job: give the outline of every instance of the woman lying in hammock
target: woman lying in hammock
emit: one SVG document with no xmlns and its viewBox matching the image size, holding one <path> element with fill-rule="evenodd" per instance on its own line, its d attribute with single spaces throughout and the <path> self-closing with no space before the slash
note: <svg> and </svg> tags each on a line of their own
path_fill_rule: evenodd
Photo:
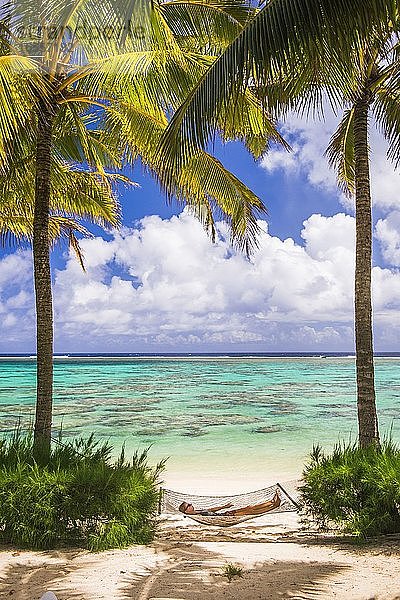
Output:
<svg viewBox="0 0 400 600">
<path fill-rule="evenodd" d="M 281 500 L 277 490 L 273 498 L 273 499 L 260 504 L 247 506 L 230 511 L 218 512 L 234 505 L 230 503 L 224 505 L 203 510 L 194 508 L 193 504 L 186 502 L 182 502 L 179 507 L 179 511 L 185 514 L 190 515 L 215 516 L 232 516 L 255 515 L 266 513 L 280 506 Z"/>
</svg>

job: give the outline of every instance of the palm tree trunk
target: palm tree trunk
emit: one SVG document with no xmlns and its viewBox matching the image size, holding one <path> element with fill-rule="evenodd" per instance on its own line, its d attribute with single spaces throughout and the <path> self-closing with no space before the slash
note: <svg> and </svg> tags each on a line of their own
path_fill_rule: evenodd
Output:
<svg viewBox="0 0 400 600">
<path fill-rule="evenodd" d="M 35 203 L 34 214 L 33 235 L 34 280 L 36 301 L 37 331 L 37 390 L 36 413 L 34 435 L 34 454 L 37 460 L 45 461 L 50 454 L 52 415 L 53 376 L 53 316 L 49 237 L 49 210 L 51 187 L 50 181 L 53 111 L 50 105 L 42 101 L 39 105 L 38 116 L 38 126 L 36 158 Z"/>
<path fill-rule="evenodd" d="M 355 105 L 354 120 L 354 132 L 356 207 L 356 255 L 355 278 L 355 328 L 358 418 L 359 434 L 359 443 L 362 448 L 373 444 L 379 445 L 379 436 L 375 396 L 372 327 L 371 275 L 372 263 L 372 219 L 370 185 L 368 134 L 368 121 L 369 99 L 366 93 Z"/>
</svg>

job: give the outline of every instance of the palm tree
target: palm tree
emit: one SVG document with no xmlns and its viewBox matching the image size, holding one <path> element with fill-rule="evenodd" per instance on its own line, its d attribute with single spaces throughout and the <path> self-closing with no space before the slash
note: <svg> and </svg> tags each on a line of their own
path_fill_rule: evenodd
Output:
<svg viewBox="0 0 400 600">
<path fill-rule="evenodd" d="M 398 165 L 400 158 L 400 91 L 398 83 L 400 72 L 398 23 L 391 23 L 388 32 L 379 32 L 355 46 L 351 62 L 342 63 L 342 81 L 337 91 L 341 93 L 346 110 L 337 130 L 331 139 L 327 152 L 330 163 L 337 171 L 339 183 L 347 194 L 355 196 L 356 234 L 355 297 L 355 327 L 358 419 L 360 446 L 365 447 L 372 443 L 379 444 L 379 433 L 375 397 L 372 328 L 371 272 L 372 260 L 372 206 L 371 202 L 368 133 L 371 114 L 388 142 L 388 156 Z"/>
<path fill-rule="evenodd" d="M 199 148 L 204 148 L 218 129 L 220 112 L 245 89 L 251 88 L 256 82 L 258 87 L 264 87 L 264 97 L 267 105 L 269 88 L 290 75 L 300 77 L 303 86 L 310 75 L 298 68 L 304 59 L 322 67 L 328 60 L 351 55 L 353 42 L 361 35 L 366 35 L 376 26 L 385 28 L 388 21 L 396 16 L 400 0 L 365 0 L 361 3 L 357 0 L 265 0 L 263 9 L 256 12 L 239 34 L 217 59 L 174 114 L 166 134 L 163 138 L 161 149 L 169 163 L 169 172 L 173 171 L 179 159 Z M 184 143 L 184 154 L 177 154 L 175 149 Z M 315 73 L 311 76 L 313 81 Z"/>
<path fill-rule="evenodd" d="M 61 156 L 68 164 L 85 165 L 107 183 L 106 169 L 132 164 L 139 158 L 152 175 L 161 181 L 169 197 L 188 204 L 213 234 L 215 215 L 222 216 L 230 225 L 234 242 L 249 252 L 258 233 L 256 216 L 265 210 L 262 201 L 211 155 L 200 148 L 181 164 L 181 171 L 168 179 L 163 178 L 164 162 L 155 151 L 169 117 L 225 46 L 235 38 L 252 11 L 243 0 L 225 3 L 209 0 L 178 2 L 131 0 L 121 4 L 118 0 L 106 0 L 101 3 L 90 0 L 59 0 L 33 3 L 29 0 L 13 0 L 3 9 L 0 47 L 7 61 L 20 61 L 24 68 L 7 79 L 8 71 L 0 75 L 6 85 L 6 93 L 0 94 L 1 110 L 7 110 L 3 99 L 10 95 L 17 106 L 20 95 L 24 97 L 24 110 L 6 115 L 0 122 L 0 142 L 7 149 L 31 144 L 34 149 L 35 180 L 34 186 L 33 239 L 34 271 L 37 323 L 37 391 L 35 433 L 35 452 L 48 456 L 51 440 L 53 325 L 51 279 L 49 252 L 49 229 L 52 201 L 52 176 L 54 161 Z M 264 152 L 270 138 L 282 141 L 270 119 L 265 118 L 259 101 L 248 91 L 240 96 L 241 112 L 228 105 L 219 117 L 227 139 L 241 138 L 255 154 Z M 7 150 L 2 162 L 7 167 Z M 15 135 L 23 131 L 22 142 Z"/>
<path fill-rule="evenodd" d="M 117 174 L 108 174 L 102 177 L 97 173 L 74 168 L 64 160 L 55 157 L 52 161 L 51 172 L 51 193 L 49 207 L 48 230 L 48 238 L 50 246 L 63 239 L 67 241 L 84 270 L 84 260 L 76 234 L 87 237 L 91 235 L 81 221 L 88 221 L 104 228 L 118 227 L 120 217 L 120 209 L 113 190 L 115 182 L 121 179 L 128 184 L 127 178 Z M 32 147 L 25 146 L 25 153 L 12 156 L 8 154 L 0 167 L 0 240 L 3 244 L 22 244 L 27 242 L 32 244 L 34 232 L 35 183 L 34 154 Z M 51 415 L 46 411 L 37 410 L 37 426 L 50 431 L 51 427 Z M 44 460 L 42 445 L 36 449 L 36 459 Z M 60 150 L 62 140 L 56 139 Z M 19 132 L 21 140 L 24 132 Z"/>
<path fill-rule="evenodd" d="M 226 103 L 250 85 L 255 87 L 270 111 L 276 111 L 282 117 L 288 109 L 317 112 L 322 106 L 325 94 L 334 106 L 350 106 L 328 149 L 331 164 L 338 168 L 339 179 L 349 193 L 355 192 L 356 216 L 355 324 L 359 442 L 362 447 L 379 443 L 378 423 L 375 398 L 372 332 L 371 277 L 372 231 L 368 136 L 368 117 L 372 111 L 389 143 L 389 157 L 398 162 L 400 147 L 400 107 L 398 91 L 399 66 L 397 38 L 397 2 L 368 0 L 362 4 L 351 0 L 270 0 L 212 66 L 208 73 L 174 115 L 160 146 L 166 156 L 167 172 L 172 174 L 177 165 L 174 149 L 185 139 L 185 152 L 190 153 L 194 148 L 203 147 L 218 126 L 216 115 Z"/>
</svg>

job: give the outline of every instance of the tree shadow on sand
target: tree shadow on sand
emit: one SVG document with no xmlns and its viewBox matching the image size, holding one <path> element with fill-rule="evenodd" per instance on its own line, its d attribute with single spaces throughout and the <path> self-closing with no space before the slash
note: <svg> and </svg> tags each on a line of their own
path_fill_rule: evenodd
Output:
<svg viewBox="0 0 400 600">
<path fill-rule="evenodd" d="M 349 554 L 364 555 L 371 555 L 400 556 L 400 535 L 396 535 L 376 536 L 378 537 L 364 539 L 349 536 L 331 535 L 321 534 L 312 536 L 304 534 L 302 535 L 291 535 L 290 538 L 286 537 L 280 537 L 274 541 L 283 543 L 292 542 L 304 546 L 319 546 L 330 547 L 344 552 Z"/>
<path fill-rule="evenodd" d="M 260 564 L 253 568 L 243 570 L 242 577 L 236 577 L 230 583 L 223 573 L 223 568 L 228 560 L 217 553 L 187 544 L 182 544 L 168 550 L 171 558 L 163 567 L 152 573 L 145 580 L 137 578 L 126 582 L 123 597 L 136 600 L 168 599 L 173 600 L 276 600 L 276 598 L 307 599 L 311 600 L 324 597 L 324 582 L 331 576 L 345 571 L 349 568 L 345 564 L 321 563 L 303 563 L 291 561 L 276 561 Z"/>
<path fill-rule="evenodd" d="M 0 598 L 12 600 L 39 600 L 45 591 L 53 591 L 59 599 L 68 598 L 68 600 L 85 600 L 82 593 L 76 592 L 69 587 L 64 587 L 62 581 L 67 578 L 76 570 L 83 567 L 81 562 L 79 565 L 73 564 L 73 558 L 78 554 L 75 552 L 57 553 L 56 561 L 54 561 L 55 553 L 49 554 L 45 552 L 35 552 L 35 560 L 30 563 L 18 561 L 19 552 L 14 552 L 15 563 L 7 566 L 4 573 L 0 576 Z M 38 557 L 43 560 L 37 560 Z"/>
<path fill-rule="evenodd" d="M 331 547 L 351 554 L 364 555 L 369 554 L 400 555 L 400 534 L 389 535 L 366 539 L 360 539 L 353 536 L 348 536 L 330 533 L 324 533 L 317 530 L 296 528 L 289 529 L 284 532 L 278 531 L 274 525 L 270 526 L 264 524 L 258 525 L 223 528 L 194 525 L 182 527 L 176 526 L 172 527 L 168 526 L 161 527 L 158 533 L 157 539 L 168 543 L 185 542 L 189 543 L 198 542 L 234 542 L 257 543 L 294 543 L 304 546 L 320 546 Z"/>
</svg>

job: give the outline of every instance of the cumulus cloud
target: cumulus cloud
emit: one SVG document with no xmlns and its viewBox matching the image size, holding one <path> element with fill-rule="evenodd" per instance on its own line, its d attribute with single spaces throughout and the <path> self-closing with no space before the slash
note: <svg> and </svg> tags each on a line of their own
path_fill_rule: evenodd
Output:
<svg viewBox="0 0 400 600">
<path fill-rule="evenodd" d="M 29 281 L 32 273 L 31 253 L 27 250 L 20 250 L 6 256 L 0 261 L 0 284 L 3 297 L 7 296 L 12 298 L 13 292 L 12 294 L 13 285 Z"/>
<path fill-rule="evenodd" d="M 289 114 L 282 127 L 283 134 L 292 146 L 292 152 L 288 153 L 279 148 L 271 150 L 261 161 L 261 166 L 269 172 L 277 170 L 289 171 L 291 175 L 296 171 L 298 175 L 303 174 L 310 184 L 326 191 L 338 193 L 334 171 L 329 168 L 324 154 L 337 122 L 335 115 L 328 110 L 323 121 L 313 120 L 307 120 L 294 114 Z"/>
<path fill-rule="evenodd" d="M 219 242 L 212 244 L 200 224 L 185 211 L 180 215 L 164 220 L 157 216 L 146 217 L 134 228 L 125 228 L 107 241 L 97 238 L 81 241 L 87 266 L 85 274 L 73 256 L 67 257 L 65 268 L 55 271 L 54 292 L 57 348 L 61 351 L 208 351 L 213 349 L 280 350 L 352 350 L 353 344 L 354 217 L 341 213 L 328 217 L 315 214 L 304 222 L 301 234 L 303 244 L 297 244 L 290 238 L 282 240 L 269 234 L 266 222 L 259 223 L 263 230 L 258 251 L 250 261 L 230 248 L 227 242 L 225 226 L 220 224 Z M 29 253 L 19 252 L 0 260 L 0 306 L 3 338 L 1 349 L 24 338 L 33 339 L 34 329 L 31 261 Z M 377 343 L 391 350 L 393 336 L 400 326 L 400 276 L 399 271 L 374 267 L 373 274 Z M 379 231 L 388 231 L 395 224 L 382 222 Z M 381 234 L 382 243 L 393 238 Z"/>
<path fill-rule="evenodd" d="M 340 116 L 334 115 L 332 111 L 327 108 L 323 120 L 307 120 L 294 114 L 289 114 L 282 127 L 283 134 L 292 145 L 293 151 L 290 155 L 280 149 L 271 150 L 261 162 L 261 166 L 269 172 L 281 170 L 290 174 L 303 174 L 312 186 L 337 195 L 338 199 L 347 210 L 352 211 L 354 207 L 352 200 L 345 197 L 338 189 L 334 171 L 328 167 L 327 160 L 324 155 L 330 139 L 340 121 Z M 399 190 L 399 173 L 387 158 L 387 145 L 385 140 L 373 124 L 370 130 L 371 164 L 371 186 L 374 205 L 384 210 L 390 210 L 399 206 L 400 197 Z"/>
<path fill-rule="evenodd" d="M 212 245 L 200 224 L 185 212 L 166 221 L 156 216 L 145 217 L 136 228 L 115 233 L 112 240 L 86 240 L 82 243 L 88 272 L 82 272 L 73 257 L 69 258 L 65 269 L 57 272 L 55 283 L 56 315 L 63 334 L 72 337 L 86 330 L 89 336 L 102 338 L 107 345 L 116 340 L 125 348 L 137 349 L 148 345 L 166 348 L 198 346 L 239 345 L 266 349 L 289 346 L 299 348 L 316 346 L 351 348 L 353 343 L 352 322 L 353 313 L 354 217 L 342 214 L 326 217 L 315 214 L 305 221 L 301 235 L 305 244 L 299 245 L 289 238 L 282 240 L 269 234 L 266 223 L 260 222 L 263 230 L 258 251 L 250 262 L 227 245 L 225 228 L 221 225 L 219 242 Z M 393 306 L 393 291 L 400 282 L 399 274 L 376 267 L 374 277 L 376 292 L 376 309 L 384 314 L 386 305 Z"/>
<path fill-rule="evenodd" d="M 31 351 L 34 332 L 33 288 L 32 277 L 32 263 L 30 250 L 20 250 L 4 257 L 0 262 L 0 345 L 1 351 Z M 14 350 L 10 349 L 11 345 Z"/>
<path fill-rule="evenodd" d="M 379 219 L 376 225 L 375 232 L 376 238 L 380 241 L 382 253 L 387 263 L 396 266 L 400 266 L 400 211 L 393 211 L 384 219 Z"/>
</svg>

